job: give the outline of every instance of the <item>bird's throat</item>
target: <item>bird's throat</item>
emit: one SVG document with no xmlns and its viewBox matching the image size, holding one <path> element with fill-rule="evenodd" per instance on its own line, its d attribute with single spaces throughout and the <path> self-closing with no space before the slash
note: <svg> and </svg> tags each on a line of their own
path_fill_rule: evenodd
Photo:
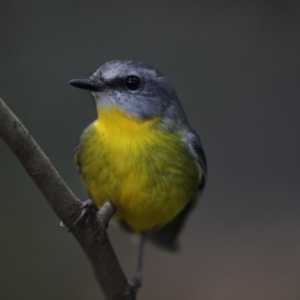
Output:
<svg viewBox="0 0 300 300">
<path fill-rule="evenodd" d="M 142 134 L 148 131 L 156 125 L 161 119 L 160 117 L 156 117 L 149 119 L 145 120 L 141 120 L 133 116 L 127 114 L 125 111 L 118 107 L 111 106 L 109 107 L 98 107 L 98 118 L 95 125 L 100 127 L 107 132 L 123 134 L 125 135 L 130 134 Z"/>
</svg>

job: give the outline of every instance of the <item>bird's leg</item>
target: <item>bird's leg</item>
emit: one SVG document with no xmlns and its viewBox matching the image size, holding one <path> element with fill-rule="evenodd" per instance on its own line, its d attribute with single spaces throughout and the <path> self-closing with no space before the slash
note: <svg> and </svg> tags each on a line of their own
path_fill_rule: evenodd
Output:
<svg viewBox="0 0 300 300">
<path fill-rule="evenodd" d="M 145 244 L 147 236 L 144 232 L 140 237 L 139 248 L 138 259 L 137 270 L 135 276 L 129 281 L 128 292 L 130 296 L 130 300 L 134 300 L 136 296 L 136 294 L 138 290 L 141 286 L 142 282 L 143 266 L 144 258 L 144 254 Z"/>
<path fill-rule="evenodd" d="M 80 209 L 81 209 L 81 213 L 77 219 L 76 219 L 71 228 L 69 232 L 73 230 L 78 224 L 84 222 L 84 225 L 85 224 L 91 220 L 94 231 L 97 232 L 105 230 L 108 228 L 108 224 L 113 215 L 117 210 L 117 208 L 115 204 L 108 200 L 104 204 L 99 210 L 94 201 L 90 199 L 84 201 L 81 206 Z M 64 226 L 62 222 L 61 221 L 60 226 Z"/>
<path fill-rule="evenodd" d="M 69 231 L 70 232 L 80 223 L 84 221 L 84 224 L 86 224 L 89 220 L 91 216 L 91 215 L 95 214 L 98 209 L 95 204 L 93 200 L 89 199 L 87 199 L 87 200 L 83 202 L 80 208 L 81 209 L 81 213 L 77 219 L 75 221 Z"/>
<path fill-rule="evenodd" d="M 107 200 L 99 210 L 97 213 L 97 217 L 100 224 L 101 223 L 104 228 L 107 229 L 110 220 L 116 212 L 117 211 L 117 207 L 114 203 L 109 200 Z"/>
</svg>

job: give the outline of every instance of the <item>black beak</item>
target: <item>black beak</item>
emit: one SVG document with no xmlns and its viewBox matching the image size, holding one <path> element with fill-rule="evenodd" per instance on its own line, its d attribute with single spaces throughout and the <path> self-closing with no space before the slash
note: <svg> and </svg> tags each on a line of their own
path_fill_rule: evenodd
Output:
<svg viewBox="0 0 300 300">
<path fill-rule="evenodd" d="M 102 89 L 102 86 L 93 82 L 89 79 L 75 79 L 70 81 L 69 80 L 69 84 L 73 86 L 78 88 L 87 90 L 92 91 L 94 92 L 99 91 Z"/>
</svg>

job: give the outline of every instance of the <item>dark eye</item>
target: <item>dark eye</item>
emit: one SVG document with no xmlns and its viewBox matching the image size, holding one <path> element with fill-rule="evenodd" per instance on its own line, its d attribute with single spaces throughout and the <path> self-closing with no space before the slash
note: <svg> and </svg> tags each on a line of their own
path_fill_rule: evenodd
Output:
<svg viewBox="0 0 300 300">
<path fill-rule="evenodd" d="M 140 84 L 140 79 L 136 76 L 128 76 L 125 80 L 125 84 L 127 88 L 131 90 L 135 90 L 139 88 Z"/>
</svg>

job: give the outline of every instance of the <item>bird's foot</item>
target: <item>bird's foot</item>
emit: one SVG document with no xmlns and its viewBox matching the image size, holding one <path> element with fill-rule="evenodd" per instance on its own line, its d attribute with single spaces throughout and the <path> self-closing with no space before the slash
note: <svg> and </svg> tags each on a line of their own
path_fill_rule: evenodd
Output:
<svg viewBox="0 0 300 300">
<path fill-rule="evenodd" d="M 69 231 L 70 232 L 80 223 L 84 222 L 85 225 L 88 222 L 92 216 L 95 216 L 98 210 L 93 200 L 89 199 L 87 199 L 87 200 L 83 202 L 80 208 L 81 209 L 81 213 L 77 219 L 75 221 Z"/>
</svg>

